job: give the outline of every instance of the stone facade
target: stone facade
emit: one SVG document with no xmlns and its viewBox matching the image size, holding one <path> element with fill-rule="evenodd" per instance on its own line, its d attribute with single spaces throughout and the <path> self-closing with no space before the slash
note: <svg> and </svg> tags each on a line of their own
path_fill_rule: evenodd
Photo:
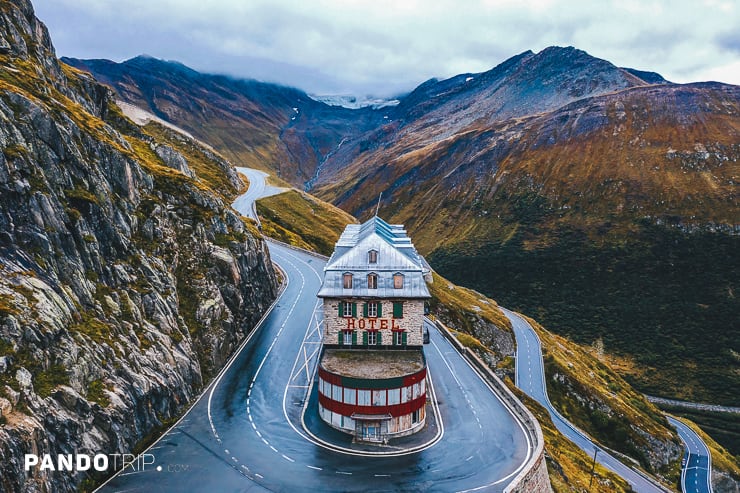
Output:
<svg viewBox="0 0 740 493">
<path fill-rule="evenodd" d="M 379 334 L 377 346 L 390 348 L 402 344 L 394 344 L 394 332 L 405 333 L 406 346 L 423 346 L 423 333 L 424 301 L 415 299 L 405 300 L 371 300 L 381 304 L 380 317 L 363 317 L 363 307 L 367 300 L 353 298 L 341 299 L 324 298 L 324 344 L 329 345 L 341 344 L 339 335 L 346 331 L 351 330 L 355 332 L 355 339 L 358 345 L 363 345 L 364 333 L 376 330 Z M 356 317 L 348 317 L 340 316 L 339 303 L 356 303 L 355 309 Z M 402 316 L 398 318 L 394 317 L 394 302 L 402 304 Z"/>
</svg>

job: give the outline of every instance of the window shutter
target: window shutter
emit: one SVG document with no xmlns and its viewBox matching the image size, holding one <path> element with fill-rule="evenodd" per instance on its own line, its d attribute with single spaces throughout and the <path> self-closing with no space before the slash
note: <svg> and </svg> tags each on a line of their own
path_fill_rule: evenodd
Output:
<svg viewBox="0 0 740 493">
<path fill-rule="evenodd" d="M 363 345 L 367 346 L 368 344 L 368 335 L 367 331 L 363 331 Z"/>
<path fill-rule="evenodd" d="M 343 333 L 341 330 L 338 334 L 338 341 L 339 345 L 343 345 Z"/>
<path fill-rule="evenodd" d="M 383 332 L 379 331 L 377 333 L 377 344 L 380 345 L 382 344 L 382 333 Z"/>
<path fill-rule="evenodd" d="M 355 345 L 357 344 L 357 335 L 356 331 L 353 331 L 352 334 L 352 344 Z"/>
<path fill-rule="evenodd" d="M 338 314 L 341 318 L 343 315 L 343 303 L 341 300 L 338 304 Z"/>
<path fill-rule="evenodd" d="M 377 304 L 377 317 L 382 317 L 382 301 L 378 301 Z"/>
<path fill-rule="evenodd" d="M 403 302 L 394 302 L 393 305 L 393 318 L 403 318 Z"/>
<path fill-rule="evenodd" d="M 368 316 L 368 305 L 367 303 L 363 303 L 363 317 L 367 318 Z"/>
<path fill-rule="evenodd" d="M 402 332 L 402 345 L 406 345 L 407 343 L 407 334 L 404 330 L 404 332 Z"/>
<path fill-rule="evenodd" d="M 355 318 L 357 317 L 357 305 L 356 303 L 352 303 L 352 317 Z"/>
</svg>

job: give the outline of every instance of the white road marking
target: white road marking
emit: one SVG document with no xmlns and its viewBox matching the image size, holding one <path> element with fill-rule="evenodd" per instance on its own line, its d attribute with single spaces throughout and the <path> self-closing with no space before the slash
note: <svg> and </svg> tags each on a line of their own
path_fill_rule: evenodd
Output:
<svg viewBox="0 0 740 493">
<path fill-rule="evenodd" d="M 316 470 L 320 471 L 324 470 L 322 468 L 310 465 L 306 465 L 306 467 Z"/>
</svg>

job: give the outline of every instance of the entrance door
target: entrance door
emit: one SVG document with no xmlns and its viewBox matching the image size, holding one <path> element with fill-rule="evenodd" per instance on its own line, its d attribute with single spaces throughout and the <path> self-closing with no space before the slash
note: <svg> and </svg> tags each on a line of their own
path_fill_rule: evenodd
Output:
<svg viewBox="0 0 740 493">
<path fill-rule="evenodd" d="M 363 431 L 363 439 L 368 440 L 380 440 L 380 427 L 378 422 L 368 422 L 364 424 Z"/>
</svg>

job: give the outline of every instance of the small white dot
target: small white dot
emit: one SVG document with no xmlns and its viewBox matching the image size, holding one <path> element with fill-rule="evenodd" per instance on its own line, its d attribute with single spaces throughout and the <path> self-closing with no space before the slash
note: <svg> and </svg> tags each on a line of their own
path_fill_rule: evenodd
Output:
<svg viewBox="0 0 740 493">
<path fill-rule="evenodd" d="M 161 465 L 156 467 L 157 471 L 161 472 L 162 471 L 162 467 Z"/>
</svg>

